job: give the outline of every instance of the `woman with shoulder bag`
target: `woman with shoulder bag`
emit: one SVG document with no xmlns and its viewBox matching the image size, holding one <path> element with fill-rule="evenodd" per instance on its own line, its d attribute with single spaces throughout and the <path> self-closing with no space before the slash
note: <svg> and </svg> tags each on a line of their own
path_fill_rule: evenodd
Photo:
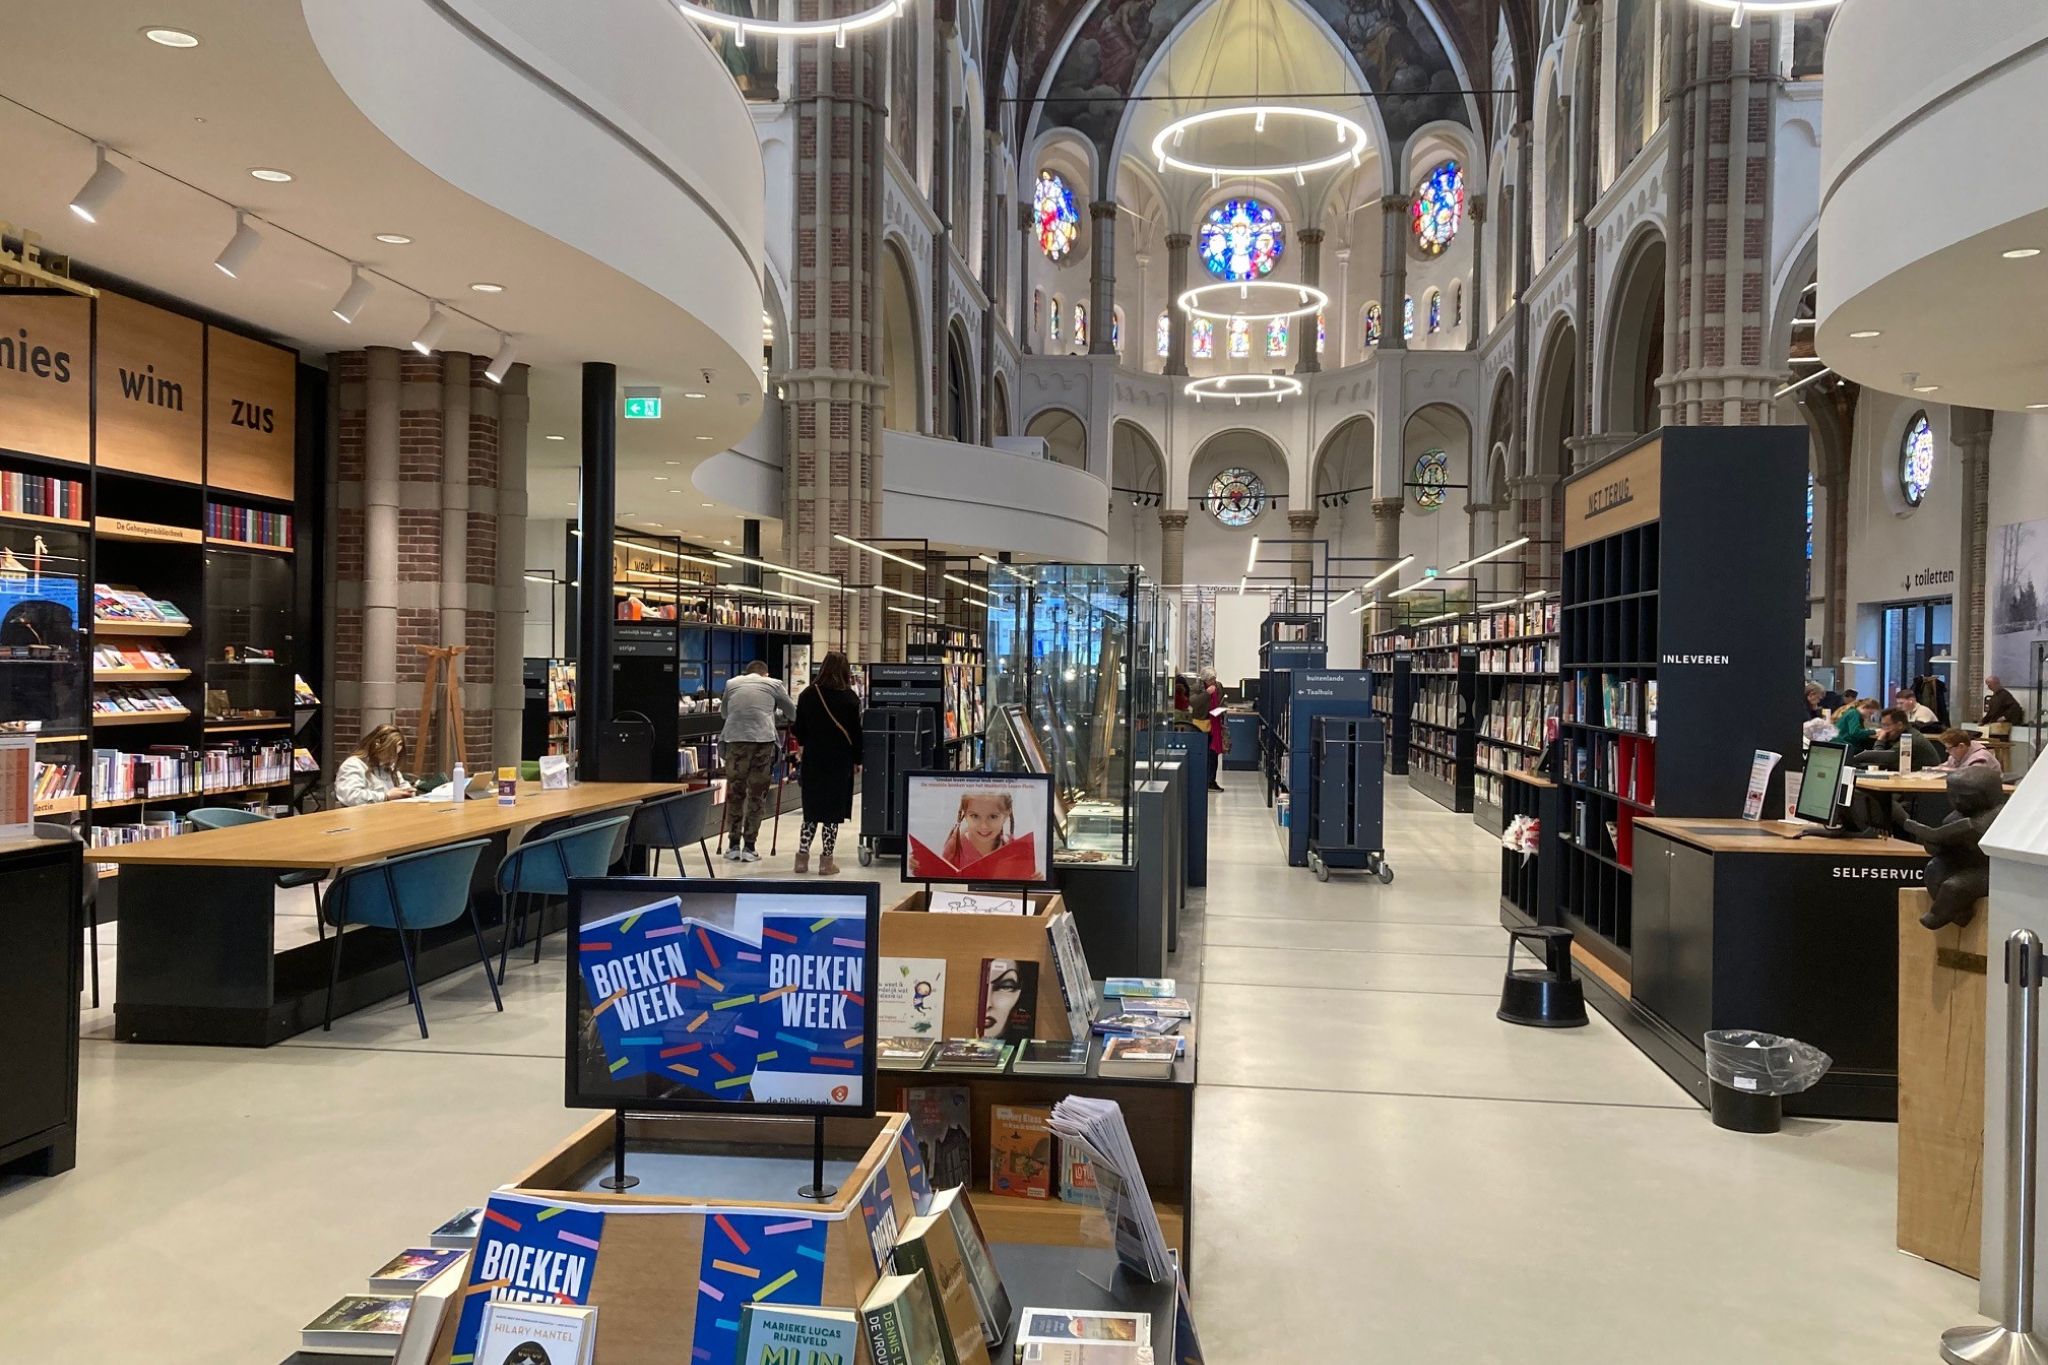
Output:
<svg viewBox="0 0 2048 1365">
<path fill-rule="evenodd" d="M 792 733 L 802 749 L 801 778 L 803 822 L 793 870 L 799 874 L 808 873 L 812 841 L 822 826 L 823 842 L 818 872 L 827 877 L 839 871 L 834 856 L 839 825 L 851 817 L 853 785 L 862 757 L 861 705 L 845 654 L 836 651 L 826 655 L 811 686 L 798 697 Z"/>
</svg>

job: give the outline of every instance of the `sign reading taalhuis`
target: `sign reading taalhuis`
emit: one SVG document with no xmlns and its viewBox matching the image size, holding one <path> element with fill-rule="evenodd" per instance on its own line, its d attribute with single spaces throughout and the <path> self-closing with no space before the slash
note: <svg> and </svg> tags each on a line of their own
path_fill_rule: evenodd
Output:
<svg viewBox="0 0 2048 1365">
<path fill-rule="evenodd" d="M 1662 440 L 1653 440 L 1631 451 L 1613 458 L 1569 480 L 1564 487 L 1565 510 L 1564 546 L 1569 550 L 1661 518 Z"/>
</svg>

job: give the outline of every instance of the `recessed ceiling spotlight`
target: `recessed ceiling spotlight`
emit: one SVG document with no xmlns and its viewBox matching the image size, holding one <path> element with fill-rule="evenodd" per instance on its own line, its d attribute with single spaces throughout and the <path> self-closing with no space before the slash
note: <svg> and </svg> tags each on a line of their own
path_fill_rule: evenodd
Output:
<svg viewBox="0 0 2048 1365">
<path fill-rule="evenodd" d="M 185 31 L 166 27 L 147 27 L 142 30 L 143 35 L 150 41 L 159 45 L 176 49 L 186 49 L 198 47 L 200 41 L 197 36 Z"/>
<path fill-rule="evenodd" d="M 1922 394 L 1938 392 L 1940 387 L 1937 385 L 1922 385 L 1913 387 L 1913 392 Z"/>
<path fill-rule="evenodd" d="M 560 434 L 547 434 L 545 439 L 551 441 L 564 441 L 566 437 Z"/>
<path fill-rule="evenodd" d="M 723 546 L 730 547 L 734 542 L 728 538 L 723 540 Z"/>
<path fill-rule="evenodd" d="M 707 395 L 703 392 L 699 391 L 686 391 L 683 395 L 685 399 L 696 400 L 704 399 Z"/>
<path fill-rule="evenodd" d="M 264 167 L 256 167 L 249 170 L 249 174 L 254 178 L 271 183 L 290 183 L 294 178 L 292 174 L 280 169 Z"/>
<path fill-rule="evenodd" d="M 2003 258 L 2010 260 L 2030 259 L 2042 255 L 2042 249 L 2029 247 L 2007 250 L 2002 253 Z"/>
<path fill-rule="evenodd" d="M 710 502 L 702 502 L 700 505 L 704 508 L 714 508 L 714 503 Z"/>
<path fill-rule="evenodd" d="M 669 476 L 653 476 L 655 481 L 669 481 Z"/>
<path fill-rule="evenodd" d="M 375 235 L 375 240 L 385 244 L 396 245 L 404 245 L 413 243 L 412 238 L 403 234 L 393 233 L 380 233 Z"/>
<path fill-rule="evenodd" d="M 675 467 L 673 466 L 679 466 L 680 461 L 676 460 L 668 460 L 664 462 L 667 466 Z"/>
<path fill-rule="evenodd" d="M 1850 339 L 1875 339 L 1883 334 L 1878 330 L 1862 330 L 1849 333 Z"/>
<path fill-rule="evenodd" d="M 2048 402 L 2032 403 L 2026 405 L 2028 410 L 2048 410 Z"/>
<path fill-rule="evenodd" d="M 490 282 L 474 282 L 469 287 L 472 291 L 482 293 L 502 293 L 505 287 L 501 284 Z"/>
</svg>

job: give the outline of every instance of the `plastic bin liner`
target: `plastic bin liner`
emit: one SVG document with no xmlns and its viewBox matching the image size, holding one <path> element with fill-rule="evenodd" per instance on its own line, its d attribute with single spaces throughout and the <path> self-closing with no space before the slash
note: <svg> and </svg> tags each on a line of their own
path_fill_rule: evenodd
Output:
<svg viewBox="0 0 2048 1365">
<path fill-rule="evenodd" d="M 1703 1035 L 1709 1076 L 1716 1084 L 1746 1093 L 1774 1096 L 1797 1094 L 1807 1090 L 1821 1078 L 1832 1064 L 1832 1059 L 1819 1049 L 1798 1040 L 1747 1030 L 1715 1030 Z"/>
</svg>

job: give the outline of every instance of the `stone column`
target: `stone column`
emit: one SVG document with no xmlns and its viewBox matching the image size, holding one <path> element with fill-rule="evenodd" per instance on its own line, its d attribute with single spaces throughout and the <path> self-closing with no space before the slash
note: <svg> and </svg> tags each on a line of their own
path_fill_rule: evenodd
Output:
<svg viewBox="0 0 2048 1365">
<path fill-rule="evenodd" d="M 1404 303 L 1407 296 L 1407 217 L 1411 201 L 1404 195 L 1387 195 L 1382 200 L 1382 336 L 1380 350 L 1406 350 L 1408 345 L 1404 330 Z"/>
<path fill-rule="evenodd" d="M 1471 195 L 1469 203 L 1473 249 L 1470 288 L 1465 293 L 1465 304 L 1460 321 L 1466 331 L 1466 349 L 1476 350 L 1485 334 L 1486 302 L 1485 282 L 1487 277 L 1486 236 L 1484 229 L 1487 218 L 1487 196 L 1482 193 Z"/>
<path fill-rule="evenodd" d="M 1188 374 L 1189 330 L 1190 320 L 1180 307 L 1179 299 L 1188 287 L 1188 255 L 1193 236 L 1186 233 L 1172 233 L 1165 238 L 1168 251 L 1168 307 L 1171 324 L 1169 351 L 1166 374 L 1183 377 Z"/>
<path fill-rule="evenodd" d="M 1337 363 L 1340 369 L 1352 362 L 1353 355 L 1351 323 L 1354 319 L 1351 293 L 1349 285 L 1351 250 L 1348 245 L 1337 248 L 1333 254 L 1338 267 L 1338 286 L 1333 304 L 1336 314 L 1338 341 Z"/>
<path fill-rule="evenodd" d="M 1991 439 L 1994 415 L 1988 410 L 1958 407 L 1950 412 L 1950 436 L 1958 451 L 1962 484 L 1959 575 L 1952 613 L 1954 639 L 1951 650 L 1958 662 L 1949 670 L 1951 719 L 1964 718 L 1983 694 L 1983 679 L 1986 673 L 1986 638 L 1988 511 Z"/>
<path fill-rule="evenodd" d="M 1316 547 L 1311 543 L 1318 523 L 1318 513 L 1314 511 L 1292 511 L 1287 514 L 1290 536 L 1295 543 L 1290 546 L 1292 565 L 1291 570 L 1293 581 L 1297 588 L 1306 589 L 1312 584 L 1314 575 L 1314 551 Z"/>
<path fill-rule="evenodd" d="M 795 253 L 791 273 L 793 304 L 790 371 L 785 381 L 788 424 L 786 453 L 784 551 L 793 566 L 869 581 L 835 533 L 870 539 L 879 525 L 882 479 L 879 256 L 884 103 L 879 44 L 853 41 L 843 48 L 827 43 L 794 44 L 793 109 L 797 125 Z M 851 658 L 862 662 L 879 658 L 879 594 L 835 594 L 819 625 L 820 649 L 838 646 L 842 629 Z M 850 11 L 850 0 L 798 0 L 796 17 L 815 19 Z"/>
<path fill-rule="evenodd" d="M 1190 514 L 1183 510 L 1173 510 L 1162 508 L 1158 513 L 1161 536 L 1161 583 L 1165 586 L 1175 586 L 1183 583 L 1185 575 L 1185 533 Z"/>
<path fill-rule="evenodd" d="M 1115 240 L 1117 209 L 1116 202 L 1098 199 L 1089 205 L 1092 235 L 1090 290 L 1091 304 L 1089 355 L 1115 355 L 1112 338 L 1115 303 Z"/>
<path fill-rule="evenodd" d="M 1560 479 L 1545 475 L 1525 475 L 1509 480 L 1518 509 L 1518 535 L 1526 535 L 1534 542 L 1554 541 L 1556 534 L 1556 494 Z M 1557 590 L 1556 571 L 1561 547 L 1555 544 L 1532 543 L 1520 552 L 1525 584 Z"/>
<path fill-rule="evenodd" d="M 1374 575 L 1400 559 L 1400 524 L 1405 498 L 1401 496 L 1387 497 L 1375 496 L 1371 503 L 1374 533 L 1372 554 L 1377 562 L 1373 565 Z M 1374 632 L 1390 629 L 1396 617 L 1395 606 L 1384 605 L 1370 614 Z M 1404 574 L 1396 574 L 1379 584 L 1375 591 L 1384 604 L 1389 592 L 1403 585 Z"/>
<path fill-rule="evenodd" d="M 1295 234 L 1301 250 L 1301 283 L 1312 288 L 1321 288 L 1321 249 L 1326 237 L 1325 229 L 1308 227 Z M 1316 345 L 1317 316 L 1312 315 L 1295 320 L 1294 341 L 1297 374 L 1311 374 L 1319 372 L 1321 367 Z"/>
</svg>

